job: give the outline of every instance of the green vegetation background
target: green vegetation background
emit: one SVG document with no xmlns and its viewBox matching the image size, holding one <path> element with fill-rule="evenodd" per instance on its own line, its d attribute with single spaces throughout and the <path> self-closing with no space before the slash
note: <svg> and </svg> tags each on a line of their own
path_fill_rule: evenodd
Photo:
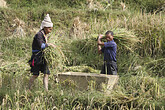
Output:
<svg viewBox="0 0 165 110">
<path fill-rule="evenodd" d="M 0 8 L 0 25 L 1 29 L 0 34 L 0 106 L 1 109 L 157 109 L 164 110 L 165 96 L 165 34 L 165 21 L 164 0 L 126 0 L 125 2 L 126 9 L 122 8 L 120 0 L 98 0 L 94 1 L 90 0 L 21 0 L 6 0 L 7 2 L 8 8 Z M 77 91 L 72 83 L 70 88 L 55 83 L 54 75 L 59 72 L 70 71 L 93 72 L 99 73 L 101 68 L 103 57 L 97 54 L 97 46 L 96 41 L 92 40 L 92 35 L 97 34 L 102 34 L 108 30 L 113 30 L 117 28 L 123 28 L 129 31 L 133 31 L 140 41 L 132 47 L 132 51 L 122 45 L 118 45 L 118 55 L 117 53 L 118 66 L 120 79 L 117 88 L 107 95 L 104 95 L 103 92 L 95 91 L 93 87 L 88 91 Z M 50 42 L 55 43 L 60 49 L 55 50 L 56 54 L 54 61 L 56 62 L 51 67 L 51 74 L 49 78 L 49 91 L 45 92 L 42 86 L 42 74 L 35 82 L 32 92 L 28 92 L 27 89 L 28 82 L 31 75 L 29 70 L 30 68 L 27 62 L 31 56 L 31 46 L 33 38 L 40 26 L 40 24 L 44 17 L 48 12 L 54 24 L 54 28 L 50 38 Z M 76 25 L 75 18 L 79 17 L 79 25 Z M 25 23 L 20 23 L 21 19 Z M 19 22 L 17 22 L 16 18 L 18 18 Z M 78 31 L 74 31 L 75 27 Z"/>
</svg>

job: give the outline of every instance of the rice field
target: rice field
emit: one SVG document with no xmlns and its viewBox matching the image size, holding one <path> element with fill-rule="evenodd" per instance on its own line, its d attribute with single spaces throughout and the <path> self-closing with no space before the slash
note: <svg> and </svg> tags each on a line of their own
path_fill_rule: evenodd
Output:
<svg viewBox="0 0 165 110">
<path fill-rule="evenodd" d="M 120 5 L 120 1 L 105 2 L 104 0 L 99 0 L 95 1 L 89 0 L 75 1 L 69 0 L 68 1 L 62 0 L 60 3 L 58 0 L 52 1 L 48 0 L 48 1 L 37 0 L 31 1 L 24 0 L 21 2 L 14 0 L 6 0 L 9 8 L 0 8 L 0 26 L 1 24 L 0 40 L 0 109 L 4 110 L 15 109 L 33 109 L 70 110 L 84 109 L 91 110 L 111 110 L 115 109 L 128 110 L 144 109 L 151 110 L 165 110 L 165 55 L 165 36 L 164 32 L 165 28 L 165 20 L 164 11 L 153 13 L 154 9 L 157 9 L 153 2 L 148 6 L 155 6 L 151 12 L 147 12 L 152 8 L 148 7 L 146 11 L 137 7 L 132 7 L 132 3 L 128 0 L 125 4 L 127 8 L 123 9 Z M 119 81 L 118 85 L 110 94 L 106 94 L 102 91 L 96 91 L 94 87 L 87 91 L 80 91 L 74 88 L 73 84 L 66 86 L 61 85 L 55 81 L 56 74 L 60 72 L 72 71 L 75 72 L 100 73 L 100 70 L 103 63 L 103 55 L 99 55 L 97 52 L 97 38 L 99 34 L 103 34 L 108 30 L 112 30 L 114 33 L 114 39 L 118 46 L 117 54 L 117 58 Z M 44 56 L 49 64 L 51 74 L 49 77 L 49 88 L 48 92 L 45 91 L 42 83 L 43 74 L 41 74 L 34 83 L 31 91 L 28 90 L 28 82 L 31 75 L 29 65 L 27 63 L 31 56 L 31 46 L 33 38 L 39 27 L 41 21 L 46 13 L 49 13 L 54 24 L 54 28 L 48 40 L 50 42 L 56 45 L 57 48 L 50 47 L 44 50 Z M 143 5 L 148 4 L 145 1 Z"/>
</svg>

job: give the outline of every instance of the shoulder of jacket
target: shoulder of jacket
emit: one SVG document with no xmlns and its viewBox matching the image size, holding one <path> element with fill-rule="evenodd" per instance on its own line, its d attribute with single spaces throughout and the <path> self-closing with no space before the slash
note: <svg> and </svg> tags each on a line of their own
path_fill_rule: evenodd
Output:
<svg viewBox="0 0 165 110">
<path fill-rule="evenodd" d="M 117 45 L 115 41 L 113 39 L 112 42 L 113 43 L 116 45 Z"/>
<path fill-rule="evenodd" d="M 37 37 L 42 37 L 43 35 L 41 31 L 40 31 L 34 36 Z"/>
</svg>

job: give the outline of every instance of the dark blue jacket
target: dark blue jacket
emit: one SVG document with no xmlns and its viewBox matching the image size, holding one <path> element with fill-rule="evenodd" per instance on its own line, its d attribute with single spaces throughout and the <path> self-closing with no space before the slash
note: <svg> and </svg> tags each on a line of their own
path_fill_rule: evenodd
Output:
<svg viewBox="0 0 165 110">
<path fill-rule="evenodd" d="M 101 50 L 103 54 L 104 52 L 104 61 L 115 61 L 116 62 L 117 61 L 116 58 L 117 45 L 114 41 L 113 39 L 112 41 L 104 42 L 104 46 Z"/>
</svg>

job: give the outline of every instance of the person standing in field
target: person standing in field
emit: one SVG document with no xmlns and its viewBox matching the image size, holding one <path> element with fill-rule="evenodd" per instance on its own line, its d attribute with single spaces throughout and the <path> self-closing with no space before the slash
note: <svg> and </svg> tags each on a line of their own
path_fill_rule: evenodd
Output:
<svg viewBox="0 0 165 110">
<path fill-rule="evenodd" d="M 56 46 L 52 44 L 47 42 L 47 35 L 52 31 L 53 25 L 49 16 L 49 14 L 47 14 L 41 24 L 40 29 L 40 30 L 34 37 L 32 45 L 32 53 L 31 60 L 29 62 L 31 67 L 31 71 L 33 74 L 34 75 L 30 78 L 29 85 L 29 89 L 31 89 L 31 87 L 35 79 L 39 76 L 40 72 L 42 72 L 44 74 L 43 83 L 46 90 L 47 92 L 48 90 L 48 76 L 50 73 L 47 63 L 43 56 L 44 54 L 43 50 L 47 47 L 50 46 L 51 46 L 55 47 Z"/>
<path fill-rule="evenodd" d="M 98 52 L 99 54 L 104 53 L 104 63 L 102 67 L 101 74 L 116 75 L 117 75 L 117 65 L 116 61 L 117 63 L 116 57 L 117 45 L 113 39 L 114 38 L 113 33 L 112 31 L 107 31 L 105 34 L 105 35 L 107 42 L 102 42 L 101 39 L 105 36 L 103 35 L 99 35 L 98 40 Z M 101 47 L 102 46 L 104 47 Z"/>
</svg>

